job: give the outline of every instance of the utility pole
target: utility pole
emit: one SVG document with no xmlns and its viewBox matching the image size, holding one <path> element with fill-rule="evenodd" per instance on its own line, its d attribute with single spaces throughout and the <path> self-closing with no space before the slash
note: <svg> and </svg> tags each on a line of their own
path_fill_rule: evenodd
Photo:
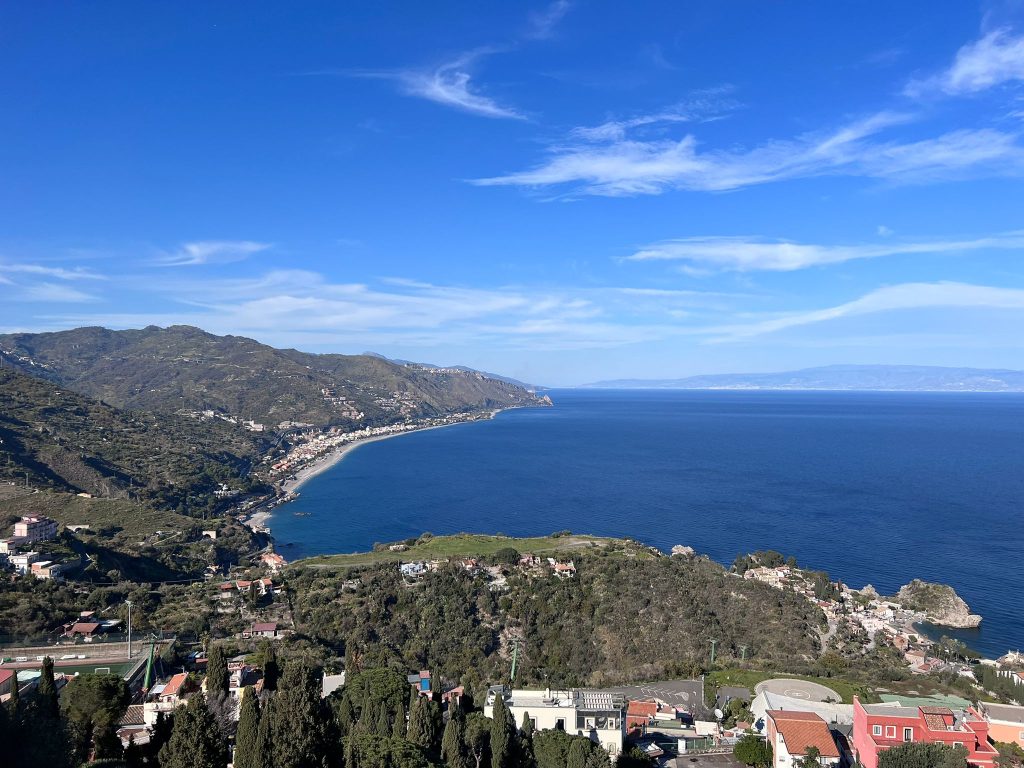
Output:
<svg viewBox="0 0 1024 768">
<path fill-rule="evenodd" d="M 516 672 L 518 655 L 519 647 L 519 639 L 516 637 L 514 645 L 513 655 L 510 678 L 510 683 L 514 683 Z"/>
<path fill-rule="evenodd" d="M 711 656 L 710 663 L 712 667 L 714 666 L 716 657 L 716 647 L 719 639 L 712 639 L 709 641 L 711 644 Z"/>
<path fill-rule="evenodd" d="M 127 639 L 128 649 L 128 658 L 131 659 L 132 655 L 131 643 L 132 631 L 132 604 L 131 600 L 126 600 L 126 604 L 128 608 L 128 635 Z"/>
</svg>

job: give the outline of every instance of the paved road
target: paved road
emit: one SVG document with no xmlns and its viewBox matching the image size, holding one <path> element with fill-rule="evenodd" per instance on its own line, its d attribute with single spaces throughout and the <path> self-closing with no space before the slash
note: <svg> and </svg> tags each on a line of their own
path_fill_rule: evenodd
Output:
<svg viewBox="0 0 1024 768">
<path fill-rule="evenodd" d="M 663 764 L 668 768 L 746 768 L 742 764 L 735 760 L 731 754 L 709 754 L 687 755 L 683 754 Z"/>
<path fill-rule="evenodd" d="M 693 711 L 696 707 L 702 711 L 704 707 L 703 698 L 703 682 L 699 680 L 673 680 L 654 682 L 640 685 L 605 688 L 600 690 L 622 694 L 631 699 L 658 699 L 675 706 L 679 706 Z"/>
</svg>

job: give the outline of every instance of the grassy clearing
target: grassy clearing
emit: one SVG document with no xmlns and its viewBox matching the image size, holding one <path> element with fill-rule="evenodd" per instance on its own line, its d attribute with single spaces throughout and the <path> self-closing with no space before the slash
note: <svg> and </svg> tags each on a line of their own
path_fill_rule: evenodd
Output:
<svg viewBox="0 0 1024 768">
<path fill-rule="evenodd" d="M 727 685 L 748 687 L 753 693 L 756 684 L 768 679 L 798 679 L 821 684 L 835 691 L 841 696 L 844 703 L 851 704 L 854 695 L 858 695 L 863 701 L 877 701 L 878 697 L 867 686 L 837 678 L 826 678 L 765 671 L 733 668 L 711 672 L 706 676 L 705 689 L 711 696 L 720 686 Z"/>
<path fill-rule="evenodd" d="M 301 560 L 297 564 L 318 567 L 346 567 L 361 566 L 384 562 L 423 560 L 457 557 L 487 557 L 502 549 L 511 547 L 522 553 L 551 554 L 603 548 L 623 542 L 617 539 L 578 535 L 519 538 L 491 535 L 458 534 L 450 536 L 437 536 L 425 540 L 421 538 L 416 544 L 401 552 L 385 549 L 372 552 L 319 556 Z M 638 554 L 647 553 L 643 546 L 635 547 Z"/>
<path fill-rule="evenodd" d="M 181 530 L 197 522 L 193 519 L 168 511 L 154 510 L 130 501 L 78 497 L 74 494 L 47 492 L 0 499 L 0 516 L 13 515 L 46 515 L 65 525 L 88 525 L 94 530 L 115 526 L 122 528 L 128 535 L 147 535 L 159 530 Z"/>
</svg>

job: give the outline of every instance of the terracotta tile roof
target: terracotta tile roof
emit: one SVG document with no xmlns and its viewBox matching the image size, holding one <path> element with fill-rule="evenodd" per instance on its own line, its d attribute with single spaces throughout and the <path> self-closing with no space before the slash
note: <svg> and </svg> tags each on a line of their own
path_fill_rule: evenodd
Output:
<svg viewBox="0 0 1024 768">
<path fill-rule="evenodd" d="M 658 706 L 656 702 L 652 701 L 636 701 L 632 700 L 628 702 L 627 716 L 652 718 L 656 716 L 658 712 Z"/>
<path fill-rule="evenodd" d="M 821 756 L 833 758 L 840 757 L 835 741 L 825 721 L 816 714 L 808 712 L 770 710 L 766 714 L 773 719 L 777 732 L 782 736 L 788 752 L 792 755 L 805 755 L 811 746 L 817 748 Z"/>
<path fill-rule="evenodd" d="M 171 678 L 165 686 L 161 694 L 162 695 L 178 695 L 187 678 L 187 673 L 178 673 L 171 677 Z"/>
<path fill-rule="evenodd" d="M 277 629 L 277 622 L 268 622 L 266 623 L 254 623 L 252 626 L 252 632 L 275 632 Z"/>
<path fill-rule="evenodd" d="M 118 725 L 122 727 L 129 726 L 136 726 L 145 725 L 144 716 L 144 705 L 140 704 L 135 704 L 129 706 L 119 722 Z"/>
</svg>

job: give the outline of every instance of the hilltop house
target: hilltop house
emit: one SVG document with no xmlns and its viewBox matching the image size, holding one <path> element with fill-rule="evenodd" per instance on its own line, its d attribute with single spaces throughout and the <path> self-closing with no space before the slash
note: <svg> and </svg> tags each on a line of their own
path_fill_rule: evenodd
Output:
<svg viewBox="0 0 1024 768">
<path fill-rule="evenodd" d="M 865 768 L 877 768 L 879 755 L 882 751 L 905 743 L 916 742 L 938 743 L 950 746 L 963 746 L 968 751 L 968 764 L 982 768 L 993 768 L 998 753 L 989 742 L 989 723 L 973 708 L 955 711 L 942 706 L 906 707 L 889 704 L 862 704 L 858 697 L 854 697 L 853 747 L 855 756 Z"/>
</svg>

